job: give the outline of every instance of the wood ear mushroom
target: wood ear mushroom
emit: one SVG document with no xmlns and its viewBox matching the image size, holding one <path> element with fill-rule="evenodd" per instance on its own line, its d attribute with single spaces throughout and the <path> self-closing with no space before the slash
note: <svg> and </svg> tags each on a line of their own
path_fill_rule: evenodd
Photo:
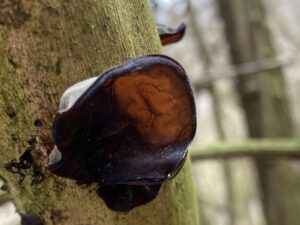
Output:
<svg viewBox="0 0 300 225">
<path fill-rule="evenodd" d="M 91 78 L 80 82 L 67 89 L 61 98 L 58 112 L 53 123 L 53 134 L 55 146 L 50 155 L 49 169 L 57 175 L 75 180 L 79 183 L 88 183 L 96 182 L 99 186 L 97 193 L 105 202 L 110 209 L 117 211 L 128 211 L 135 207 L 146 203 L 154 199 L 157 195 L 163 182 L 171 179 L 179 172 L 183 165 L 187 154 L 187 147 L 195 135 L 196 127 L 196 114 L 193 94 L 187 77 L 183 68 L 176 62 L 170 58 L 162 55 L 148 55 L 131 60 L 126 63 L 106 71 L 97 77 Z"/>
<path fill-rule="evenodd" d="M 184 37 L 186 29 L 186 26 L 183 22 L 181 25 L 176 28 L 171 28 L 164 25 L 158 24 L 157 25 L 157 30 L 160 37 L 161 43 L 162 45 L 166 45 L 175 43 L 179 41 Z"/>
</svg>

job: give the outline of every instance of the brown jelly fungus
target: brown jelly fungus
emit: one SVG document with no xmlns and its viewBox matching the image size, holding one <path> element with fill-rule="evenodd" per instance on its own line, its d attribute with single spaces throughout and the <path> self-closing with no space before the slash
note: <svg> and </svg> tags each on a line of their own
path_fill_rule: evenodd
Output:
<svg viewBox="0 0 300 225">
<path fill-rule="evenodd" d="M 60 176 L 76 180 L 79 184 L 88 184 L 96 181 L 99 186 L 97 193 L 105 202 L 110 209 L 117 211 L 128 211 L 136 206 L 144 204 L 154 199 L 158 193 L 162 183 L 174 177 L 182 167 L 187 154 L 187 148 L 194 136 L 196 129 L 196 116 L 194 98 L 188 79 L 183 68 L 176 62 L 170 58 L 162 55 L 148 55 L 131 60 L 124 64 L 108 70 L 99 76 L 78 83 L 66 90 L 61 99 L 58 112 L 53 123 L 53 133 L 55 146 L 50 155 L 49 169 L 54 173 Z"/>
<path fill-rule="evenodd" d="M 42 225 L 44 224 L 41 219 L 37 216 L 32 214 L 20 214 L 21 216 L 21 225 Z"/>
<path fill-rule="evenodd" d="M 157 28 L 160 38 L 162 45 L 165 45 L 174 43 L 180 41 L 183 37 L 185 33 L 186 27 L 186 26 L 183 22 L 179 27 L 175 28 L 175 29 L 167 27 L 163 25 L 157 24 Z"/>
</svg>

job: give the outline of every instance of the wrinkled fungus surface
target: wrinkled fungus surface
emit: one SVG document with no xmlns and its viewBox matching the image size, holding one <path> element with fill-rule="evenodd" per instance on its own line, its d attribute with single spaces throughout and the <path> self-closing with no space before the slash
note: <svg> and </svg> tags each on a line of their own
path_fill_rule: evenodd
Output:
<svg viewBox="0 0 300 225">
<path fill-rule="evenodd" d="M 174 43 L 180 41 L 183 37 L 185 33 L 186 27 L 186 26 L 183 22 L 180 26 L 174 29 L 175 28 L 170 28 L 166 26 L 158 24 L 157 25 L 157 29 L 160 37 L 161 43 L 162 45 L 166 45 Z"/>
<path fill-rule="evenodd" d="M 186 157 L 188 145 L 194 136 L 196 128 L 195 106 L 192 91 L 183 68 L 175 61 L 165 56 L 159 55 L 150 55 L 137 58 L 124 64 L 106 71 L 102 75 L 78 83 L 68 89 L 61 98 L 60 107 L 53 124 L 53 134 L 56 145 L 51 153 L 49 169 L 55 174 L 76 180 L 80 183 L 98 182 L 99 186 L 97 193 L 105 202 L 109 208 L 118 211 L 127 211 L 138 205 L 144 204 L 154 199 L 158 193 L 162 182 L 172 178 L 179 172 Z"/>
</svg>

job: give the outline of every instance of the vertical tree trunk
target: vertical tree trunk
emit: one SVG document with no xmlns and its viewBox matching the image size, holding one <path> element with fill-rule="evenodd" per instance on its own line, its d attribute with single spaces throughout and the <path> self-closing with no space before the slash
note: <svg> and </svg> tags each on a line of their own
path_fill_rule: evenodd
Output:
<svg viewBox="0 0 300 225">
<path fill-rule="evenodd" d="M 100 73 L 108 68 L 122 63 L 137 56 L 161 52 L 161 47 L 153 20 L 146 0 L 135 0 L 131 1 L 119 0 L 106 1 L 102 0 L 30 1 L 8 1 L 0 1 L 0 139 L 0 175 L 6 179 L 11 193 L 16 201 L 19 210 L 37 214 L 43 218 L 46 225 L 56 224 L 65 225 L 94 224 L 139 224 L 152 225 L 168 224 L 173 225 L 178 224 L 198 224 L 196 201 L 191 172 L 190 162 L 188 159 L 182 172 L 172 181 L 164 185 L 159 195 L 153 202 L 135 209 L 128 213 L 118 213 L 108 210 L 102 201 L 95 193 L 95 186 L 79 186 L 73 181 L 57 177 L 46 171 L 48 154 L 53 146 L 51 135 L 51 126 L 53 118 L 57 109 L 59 98 L 67 87 L 81 80 Z M 33 169 L 25 170 L 25 180 L 20 184 L 18 175 L 7 171 L 4 167 L 13 158 L 17 159 L 27 148 L 31 148 L 34 154 L 35 167 L 41 169 L 46 178 L 40 183 L 31 185 Z"/>
<path fill-rule="evenodd" d="M 203 60 L 204 66 L 204 72 L 208 77 L 211 76 L 210 72 L 212 62 L 212 58 L 206 46 L 205 41 L 203 38 L 202 31 L 200 27 L 197 23 L 196 13 L 193 8 L 191 0 L 189 0 L 189 10 L 191 17 L 191 22 L 192 30 L 194 31 L 197 44 L 197 48 L 199 56 Z M 222 141 L 226 141 L 226 136 L 224 127 L 222 123 L 222 112 L 220 99 L 218 95 L 217 86 L 212 83 L 206 86 L 210 94 L 212 99 L 215 127 L 218 139 Z M 232 173 L 230 169 L 230 161 L 224 159 L 221 163 L 224 172 L 226 192 L 227 194 L 226 198 L 229 221 L 230 224 L 235 224 L 234 200 L 233 185 Z"/>
<path fill-rule="evenodd" d="M 245 111 L 250 136 L 259 138 L 266 137 L 288 137 L 292 135 L 292 124 L 282 71 L 280 68 L 268 71 L 264 71 L 245 77 L 240 77 L 237 81 L 237 89 L 241 98 L 241 102 Z M 239 64 L 275 56 L 275 51 L 271 39 L 271 35 L 268 30 L 266 24 L 264 7 L 261 0 L 251 0 L 247 1 L 233 0 L 219 0 L 220 11 L 225 23 L 225 30 L 228 41 L 233 64 Z M 299 180 L 288 163 L 284 160 L 276 161 L 258 159 L 256 160 L 267 222 L 271 225 L 295 225 L 299 223 L 297 218 L 300 212 L 300 199 L 297 184 Z"/>
</svg>

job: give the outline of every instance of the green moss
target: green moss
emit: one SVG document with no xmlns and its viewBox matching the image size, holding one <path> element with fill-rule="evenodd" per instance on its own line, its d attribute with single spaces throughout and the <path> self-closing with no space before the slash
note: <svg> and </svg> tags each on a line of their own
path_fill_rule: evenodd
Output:
<svg viewBox="0 0 300 225">
<path fill-rule="evenodd" d="M 210 159 L 237 157 L 264 157 L 268 158 L 279 157 L 291 157 L 291 158 L 300 156 L 300 139 L 273 139 L 252 139 L 244 141 L 233 143 L 218 143 L 202 147 L 195 147 L 191 148 L 191 155 L 193 160 Z"/>
<path fill-rule="evenodd" d="M 0 92 L 5 96 L 4 101 L 0 100 L 0 119 L 4 121 L 0 126 L 0 133 L 6 140 L 0 142 L 0 152 L 5 155 L 1 162 L 3 167 L 5 161 L 12 158 L 18 158 L 23 150 L 28 147 L 26 141 L 33 135 L 38 135 L 40 141 L 36 150 L 44 154 L 54 146 L 51 140 L 51 123 L 56 110 L 60 94 L 69 86 L 78 81 L 100 73 L 107 68 L 123 63 L 128 60 L 145 54 L 157 54 L 161 52 L 160 42 L 152 18 L 151 13 L 146 0 L 123 1 L 115 0 L 110 1 L 102 0 L 97 1 L 91 0 L 67 1 L 53 1 L 49 8 L 49 3 L 24 1 L 26 8 L 31 9 L 34 15 L 20 30 L 14 30 L 16 35 L 8 41 L 2 40 L 3 46 L 8 46 L 19 60 L 18 68 L 9 65 L 8 60 L 8 51 L 4 49 L 0 61 L 0 82 L 8 85 L 0 88 Z M 95 192 L 95 184 L 90 187 L 79 186 L 73 181 L 56 177 L 46 172 L 46 180 L 39 184 L 31 186 L 31 169 L 22 184 L 18 185 L 18 177 L 7 172 L 3 172 L 8 181 L 12 195 L 19 203 L 20 208 L 30 212 L 40 214 L 45 220 L 47 225 L 53 225 L 51 213 L 54 209 L 60 211 L 67 224 L 116 224 L 123 225 L 128 224 L 167 225 L 191 225 L 196 224 L 196 217 L 194 192 L 190 170 L 190 164 L 187 163 L 184 170 L 175 180 L 165 184 L 160 194 L 153 202 L 137 208 L 126 214 L 109 211 Z M 37 115 L 43 117 L 44 126 L 38 129 L 32 129 L 32 123 Z M 15 120 L 6 115 L 12 115 L 16 112 Z M 11 134 L 15 137 L 15 145 L 10 138 Z M 3 30 L 9 33 L 8 29 Z M 29 86 L 27 81 L 31 82 Z"/>
<path fill-rule="evenodd" d="M 8 187 L 17 204 L 19 209 L 25 209 L 30 212 L 41 213 L 43 207 L 45 210 L 45 203 L 50 202 L 39 188 L 31 186 L 31 180 L 29 180 L 33 173 L 32 169 L 26 172 L 26 177 L 22 185 L 18 185 L 19 179 L 19 175 L 9 172 L 5 169 L 5 165 L 13 159 L 18 159 L 28 146 L 28 142 L 33 132 L 33 130 L 30 112 L 26 104 L 26 98 L 20 81 L 14 67 L 9 65 L 7 50 L 3 47 L 4 39 L 0 41 L 0 61 L 0 84 L 1 82 L 0 91 L 0 116 L 1 120 L 0 127 L 0 138 L 1 136 L 0 147 L 1 156 L 0 161 L 0 173 L 7 181 Z M 46 187 L 46 183 L 39 187 Z M 36 204 L 36 202 L 41 202 L 44 204 Z"/>
<path fill-rule="evenodd" d="M 181 225 L 185 224 L 188 225 L 199 225 L 199 218 L 198 211 L 199 213 L 197 202 L 197 198 L 194 183 L 191 172 L 192 171 L 190 159 L 188 158 L 185 166 L 183 170 L 174 181 L 170 182 L 166 188 L 165 192 L 168 192 L 169 198 L 176 209 L 176 210 L 172 211 L 172 215 L 170 215 L 170 224 L 174 224 Z"/>
<path fill-rule="evenodd" d="M 22 1 L 1 1 L 0 4 L 0 26 L 2 25 L 11 28 L 11 27 L 15 28 L 19 28 L 30 18 L 30 14 L 24 8 Z"/>
<path fill-rule="evenodd" d="M 3 43 L 3 39 L 0 42 L 0 81 L 1 85 L 0 90 L 0 116 L 1 120 L 0 129 L 1 140 L 0 145 L 1 148 L 7 149 L 2 157 L 0 162 L 3 164 L 3 160 L 8 159 L 8 155 L 10 154 L 10 151 L 15 151 L 14 147 L 18 145 L 22 146 L 25 143 L 28 133 L 30 133 L 29 122 L 24 114 L 26 114 L 28 111 L 25 104 L 25 98 L 21 90 L 22 90 L 20 82 L 16 79 L 17 75 L 15 72 L 14 68 L 9 66 L 8 58 L 8 54 L 6 50 L 1 43 Z M 12 135 L 17 135 L 18 144 L 13 140 Z"/>
</svg>

